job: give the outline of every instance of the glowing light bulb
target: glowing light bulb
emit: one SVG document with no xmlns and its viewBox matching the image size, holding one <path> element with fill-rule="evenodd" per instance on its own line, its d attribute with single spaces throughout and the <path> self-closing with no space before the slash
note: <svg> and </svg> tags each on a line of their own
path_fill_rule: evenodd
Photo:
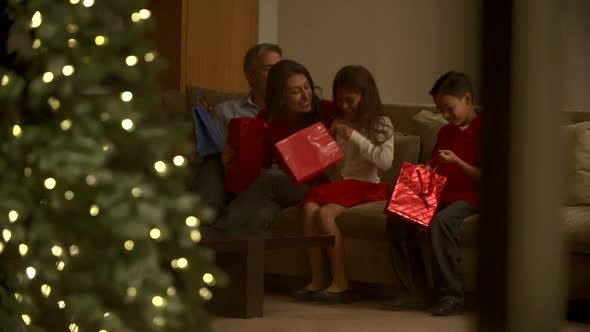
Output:
<svg viewBox="0 0 590 332">
<path fill-rule="evenodd" d="M 125 102 L 129 102 L 133 99 L 133 95 L 130 91 L 126 91 L 122 93 L 121 94 L 121 100 Z"/>
<path fill-rule="evenodd" d="M 69 331 L 72 332 L 79 332 L 79 328 L 77 324 L 75 323 L 71 323 L 69 326 Z"/>
<path fill-rule="evenodd" d="M 137 294 L 137 289 L 133 287 L 127 289 L 127 295 L 130 297 L 135 297 Z"/>
<path fill-rule="evenodd" d="M 25 244 L 23 243 L 19 245 L 19 251 L 20 255 L 24 257 L 28 252 L 28 246 Z"/>
<path fill-rule="evenodd" d="M 72 125 L 72 121 L 68 119 L 64 120 L 60 123 L 60 128 L 64 131 L 66 131 L 70 129 Z"/>
<path fill-rule="evenodd" d="M 32 46 L 33 49 L 39 49 L 42 45 L 42 41 L 38 38 L 34 40 Z"/>
<path fill-rule="evenodd" d="M 139 12 L 140 18 L 144 20 L 146 20 L 150 18 L 151 16 L 151 12 L 149 10 L 145 9 L 141 9 Z"/>
<path fill-rule="evenodd" d="M 201 235 L 200 231 L 196 230 L 192 230 L 190 236 L 192 241 L 196 243 L 199 242 L 200 242 L 202 236 Z"/>
<path fill-rule="evenodd" d="M 154 52 L 149 52 L 144 55 L 144 59 L 146 62 L 150 62 L 154 61 L 156 57 L 156 53 Z"/>
<path fill-rule="evenodd" d="M 47 103 L 48 101 L 49 106 L 55 111 L 59 109 L 61 105 L 61 102 L 57 99 L 53 97 L 49 97 Z"/>
<path fill-rule="evenodd" d="M 63 250 L 60 246 L 54 245 L 51 250 L 52 254 L 56 257 L 58 257 L 62 256 L 63 252 Z"/>
<path fill-rule="evenodd" d="M 79 247 L 75 245 L 71 245 L 69 248 L 70 255 L 75 257 L 79 255 L 79 251 L 80 251 Z"/>
<path fill-rule="evenodd" d="M 4 243 L 2 242 L 0 242 L 0 255 L 4 250 Z"/>
<path fill-rule="evenodd" d="M 204 299 L 208 301 L 209 300 L 212 298 L 212 293 L 205 287 L 204 287 L 199 290 L 199 295 Z"/>
<path fill-rule="evenodd" d="M 134 131 L 135 126 L 132 120 L 128 119 L 123 119 L 121 123 L 122 128 L 128 132 L 130 132 Z"/>
<path fill-rule="evenodd" d="M 184 165 L 185 163 L 185 158 L 182 156 L 178 155 L 174 157 L 173 160 L 174 165 L 179 167 Z"/>
<path fill-rule="evenodd" d="M 131 16 L 131 20 L 136 23 L 140 21 L 141 19 L 141 17 L 139 13 L 138 12 L 134 12 Z"/>
<path fill-rule="evenodd" d="M 78 43 L 76 39 L 72 38 L 71 37 L 68 41 L 68 47 L 73 48 L 77 47 Z"/>
<path fill-rule="evenodd" d="M 99 214 L 100 210 L 99 206 L 95 204 L 91 206 L 89 212 L 91 216 L 97 216 Z"/>
<path fill-rule="evenodd" d="M 165 173 L 167 170 L 167 164 L 162 161 L 157 161 L 154 165 L 155 170 L 159 173 Z"/>
<path fill-rule="evenodd" d="M 58 302 L 58 306 L 60 309 L 64 309 L 66 306 L 66 302 L 62 300 Z"/>
<path fill-rule="evenodd" d="M 27 326 L 31 324 L 32 321 L 30 316 L 26 314 L 22 314 L 24 315 L 21 315 L 21 317 L 23 321 Z"/>
<path fill-rule="evenodd" d="M 17 138 L 18 138 L 22 137 L 23 133 L 23 132 L 22 128 L 18 125 L 14 125 L 12 128 L 12 135 Z"/>
<path fill-rule="evenodd" d="M 36 11 L 32 17 L 30 27 L 34 29 L 35 28 L 37 28 L 42 24 L 43 18 L 42 14 L 38 11 Z"/>
<path fill-rule="evenodd" d="M 70 3 L 74 5 L 79 3 L 81 1 L 79 0 L 70 0 Z"/>
<path fill-rule="evenodd" d="M 137 198 L 141 197 L 142 193 L 142 192 L 141 188 L 137 187 L 136 187 L 132 189 L 131 193 L 133 197 Z"/>
<path fill-rule="evenodd" d="M 65 263 L 62 261 L 60 261 L 56 263 L 56 269 L 59 271 L 63 271 L 65 267 Z"/>
<path fill-rule="evenodd" d="M 2 85 L 0 86 L 6 86 L 9 82 L 10 84 L 10 78 L 7 74 L 3 75 L 2 79 L 0 84 Z"/>
<path fill-rule="evenodd" d="M 12 232 L 10 230 L 6 229 L 4 231 L 3 229 L 2 235 L 4 239 L 5 242 L 9 242 L 12 236 Z"/>
<path fill-rule="evenodd" d="M 160 296 L 154 296 L 152 299 L 152 304 L 157 307 L 163 307 L 165 304 L 165 299 Z"/>
<path fill-rule="evenodd" d="M 90 186 L 92 186 L 96 185 L 97 181 L 97 179 L 95 175 L 89 174 L 85 179 L 86 183 Z"/>
<path fill-rule="evenodd" d="M 179 258 L 177 261 L 177 265 L 179 269 L 185 269 L 189 266 L 188 261 L 186 258 Z"/>
<path fill-rule="evenodd" d="M 215 279 L 213 275 L 211 273 L 207 273 L 203 275 L 203 278 L 202 278 L 204 282 L 210 285 L 210 284 L 214 283 Z"/>
<path fill-rule="evenodd" d="M 67 65 L 62 68 L 62 72 L 64 76 L 70 76 L 75 72 L 75 68 L 71 65 Z"/>
<path fill-rule="evenodd" d="M 107 44 L 108 42 L 108 38 L 104 36 L 100 35 L 95 37 L 95 44 L 98 46 L 103 46 Z"/>
<path fill-rule="evenodd" d="M 54 74 L 51 72 L 45 72 L 42 77 L 42 81 L 45 83 L 50 83 L 54 78 Z"/>
<path fill-rule="evenodd" d="M 71 191 L 66 191 L 64 194 L 64 198 L 65 196 L 66 200 L 71 201 L 75 196 L 73 192 Z"/>
<path fill-rule="evenodd" d="M 15 223 L 18 219 L 19 215 L 17 211 L 13 210 L 11 210 L 8 214 L 9 222 L 11 223 Z"/>
<path fill-rule="evenodd" d="M 51 190 L 55 188 L 57 183 L 55 179 L 53 178 L 48 178 L 44 180 L 44 185 L 46 189 Z"/>
<path fill-rule="evenodd" d="M 134 245 L 135 245 L 133 241 L 131 240 L 127 240 L 124 244 L 124 248 L 128 251 L 132 251 L 134 249 Z"/>
<path fill-rule="evenodd" d="M 131 55 L 126 58 L 126 64 L 129 66 L 133 66 L 137 64 L 138 63 L 138 59 L 137 56 L 136 56 Z"/>
<path fill-rule="evenodd" d="M 176 295 L 176 289 L 173 287 L 168 287 L 167 290 L 167 295 L 171 297 Z"/>
<path fill-rule="evenodd" d="M 36 269 L 32 267 L 27 267 L 26 270 L 27 277 L 32 280 L 33 279 L 35 278 L 36 274 Z"/>
<path fill-rule="evenodd" d="M 49 297 L 51 293 L 51 287 L 49 285 L 45 284 L 44 283 L 41 287 L 41 292 L 44 297 Z"/>
<path fill-rule="evenodd" d="M 17 301 L 17 302 L 22 303 L 23 299 L 23 296 L 19 293 L 15 293 L 14 296 Z"/>
<path fill-rule="evenodd" d="M 198 227 L 200 223 L 200 220 L 197 218 L 193 216 L 190 216 L 186 218 L 185 222 L 188 227 Z"/>
<path fill-rule="evenodd" d="M 150 237 L 155 240 L 159 239 L 161 236 L 161 231 L 157 228 L 153 228 L 150 232 Z"/>
<path fill-rule="evenodd" d="M 89 7 L 93 6 L 94 2 L 94 0 L 84 0 L 83 3 L 83 4 L 85 7 Z"/>
</svg>

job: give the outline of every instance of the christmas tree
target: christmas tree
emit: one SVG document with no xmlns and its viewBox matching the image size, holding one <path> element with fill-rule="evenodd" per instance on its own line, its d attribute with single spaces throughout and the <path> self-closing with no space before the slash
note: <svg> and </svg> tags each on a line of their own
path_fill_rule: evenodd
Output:
<svg viewBox="0 0 590 332">
<path fill-rule="evenodd" d="M 222 281 L 223 276 L 212 266 L 210 253 L 198 246 L 201 236 L 198 225 L 208 221 L 208 210 L 199 206 L 198 198 L 186 191 L 185 180 L 189 170 L 187 157 L 192 148 L 186 139 L 191 125 L 155 109 L 154 104 L 158 99 L 156 77 L 163 63 L 144 34 L 155 25 L 144 0 L 8 0 L 7 11 L 12 23 L 8 43 L 15 60 L 0 70 L 0 324 L 7 331 L 123 332 L 128 331 L 200 331 L 210 329 L 203 303 L 212 297 L 209 287 Z"/>
</svg>

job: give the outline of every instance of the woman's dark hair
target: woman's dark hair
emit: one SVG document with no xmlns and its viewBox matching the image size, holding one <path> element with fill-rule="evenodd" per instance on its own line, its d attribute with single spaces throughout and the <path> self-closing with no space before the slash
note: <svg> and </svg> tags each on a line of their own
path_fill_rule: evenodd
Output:
<svg viewBox="0 0 590 332">
<path fill-rule="evenodd" d="M 368 137 L 375 144 L 381 144 L 388 140 L 393 134 L 393 128 L 389 125 L 383 122 L 382 117 L 386 116 L 383 107 L 376 83 L 371 73 L 365 67 L 358 65 L 349 65 L 340 69 L 337 73 L 333 81 L 332 90 L 334 103 L 336 100 L 336 92 L 338 88 L 347 88 L 357 90 L 361 93 L 362 97 L 355 114 L 354 121 L 358 130 Z"/>
<path fill-rule="evenodd" d="M 460 72 L 453 71 L 449 71 L 437 79 L 429 93 L 429 94 L 433 96 L 440 93 L 440 94 L 449 95 L 457 98 L 461 98 L 468 92 L 470 93 L 472 98 L 474 98 L 474 93 L 471 81 L 468 75 Z"/>
<path fill-rule="evenodd" d="M 272 66 L 267 77 L 267 82 L 265 102 L 266 111 L 265 116 L 265 120 L 269 122 L 285 116 L 283 108 L 283 99 L 285 95 L 287 80 L 294 75 L 301 74 L 305 76 L 309 84 L 312 91 L 316 89 L 312 78 L 308 71 L 303 65 L 291 60 L 281 60 Z M 319 97 L 314 92 L 312 95 L 312 111 L 304 115 L 302 126 L 304 127 L 319 121 L 323 120 L 323 116 Z"/>
</svg>

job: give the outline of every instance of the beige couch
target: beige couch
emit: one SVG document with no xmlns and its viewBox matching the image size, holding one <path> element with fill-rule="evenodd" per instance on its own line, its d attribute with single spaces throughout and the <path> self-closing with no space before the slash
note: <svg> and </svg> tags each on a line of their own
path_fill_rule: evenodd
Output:
<svg viewBox="0 0 590 332">
<path fill-rule="evenodd" d="M 562 208 L 561 219 L 569 243 L 570 261 L 570 300 L 590 300 L 590 112 L 564 112 L 565 122 L 568 126 L 564 126 L 571 154 L 568 176 L 570 182 L 566 206 Z M 337 221 L 345 240 L 347 268 L 352 281 L 393 285 L 399 284 L 391 267 L 389 255 L 389 239 L 386 229 L 385 201 L 365 204 L 352 208 L 338 217 Z M 386 114 L 391 118 L 396 130 L 394 162 L 390 171 L 384 174 L 384 181 L 393 184 L 403 161 L 423 163 L 429 159 L 439 129 L 445 122 L 432 105 L 385 105 Z M 308 275 L 307 254 L 300 248 L 267 252 L 265 272 L 283 276 L 300 277 Z M 464 267 L 466 287 L 469 292 L 476 289 L 477 239 L 478 216 L 471 216 L 464 221 L 462 232 L 462 262 Z M 290 232 L 301 232 L 299 207 L 291 207 L 280 212 L 272 226 L 274 230 Z M 211 91 L 188 87 L 186 93 L 187 99 L 175 107 L 186 107 L 195 103 L 198 98 L 204 97 L 212 105 L 236 95 L 218 93 Z"/>
</svg>

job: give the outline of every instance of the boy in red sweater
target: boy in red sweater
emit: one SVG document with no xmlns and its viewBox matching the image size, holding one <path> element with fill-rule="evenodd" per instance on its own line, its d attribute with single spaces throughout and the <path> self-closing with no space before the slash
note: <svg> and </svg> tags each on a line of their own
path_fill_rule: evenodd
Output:
<svg viewBox="0 0 590 332">
<path fill-rule="evenodd" d="M 440 77 L 435 83 L 430 92 L 438 109 L 449 123 L 440 129 L 433 153 L 435 160 L 433 167 L 438 166 L 437 172 L 447 177 L 447 182 L 441 194 L 440 206 L 428 229 L 398 217 L 389 216 L 388 223 L 392 238 L 392 265 L 405 290 L 389 301 L 383 303 L 387 308 L 393 310 L 408 310 L 425 308 L 429 297 L 426 270 L 420 253 L 417 235 L 419 230 L 424 229 L 430 232 L 433 263 L 434 294 L 436 302 L 430 311 L 436 316 L 447 316 L 461 314 L 464 308 L 464 286 L 461 263 L 460 238 L 461 224 L 465 218 L 477 212 L 479 204 L 479 193 L 480 171 L 478 164 L 481 116 L 474 109 L 472 85 L 468 76 L 462 73 L 451 71 Z"/>
</svg>

